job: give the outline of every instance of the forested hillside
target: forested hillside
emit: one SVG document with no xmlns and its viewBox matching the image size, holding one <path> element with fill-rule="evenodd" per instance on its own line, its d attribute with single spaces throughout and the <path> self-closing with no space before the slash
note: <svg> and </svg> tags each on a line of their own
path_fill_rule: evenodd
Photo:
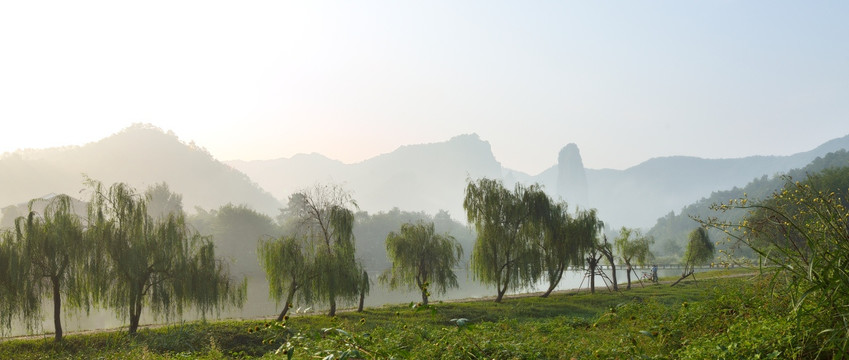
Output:
<svg viewBox="0 0 849 360">
<path fill-rule="evenodd" d="M 752 201 L 764 200 L 786 184 L 788 177 L 800 181 L 806 179 L 808 174 L 815 174 L 827 169 L 845 167 L 849 166 L 849 153 L 845 150 L 840 150 L 815 159 L 806 166 L 771 176 L 764 175 L 752 181 L 743 187 L 734 187 L 728 190 L 716 191 L 709 196 L 685 207 L 678 213 L 671 211 L 665 216 L 659 219 L 647 234 L 655 238 L 655 252 L 660 255 L 669 255 L 681 251 L 687 238 L 688 233 L 699 226 L 693 217 L 704 219 L 718 215 L 722 220 L 737 221 L 747 214 L 740 210 L 721 213 L 716 212 L 710 209 L 711 205 L 726 203 L 730 200 L 741 198 L 745 195 Z M 712 235 L 717 239 L 725 237 L 713 230 Z"/>
</svg>

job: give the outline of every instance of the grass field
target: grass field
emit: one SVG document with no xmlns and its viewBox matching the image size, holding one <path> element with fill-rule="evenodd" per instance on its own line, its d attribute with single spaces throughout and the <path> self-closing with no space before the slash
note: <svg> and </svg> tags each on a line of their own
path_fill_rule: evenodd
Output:
<svg viewBox="0 0 849 360">
<path fill-rule="evenodd" d="M 658 359 L 751 358 L 757 355 L 763 358 L 792 358 L 807 355 L 810 335 L 800 330 L 804 324 L 796 323 L 787 313 L 787 300 L 771 294 L 757 277 L 739 276 L 743 270 L 699 274 L 698 283 L 688 279 L 674 288 L 665 284 L 633 287 L 631 291 L 609 292 L 604 288 L 595 294 L 564 292 L 543 298 L 529 296 L 510 298 L 499 304 L 489 301 L 463 301 L 439 303 L 420 308 L 414 304 L 370 308 L 363 312 L 343 312 L 332 318 L 320 315 L 291 317 L 282 323 L 256 320 L 193 322 L 141 330 L 134 338 L 120 331 L 67 336 L 61 345 L 49 339 L 12 339 L 0 343 L 0 358 L 33 359 L 205 358 L 322 358 L 525 359 L 654 358 Z"/>
</svg>

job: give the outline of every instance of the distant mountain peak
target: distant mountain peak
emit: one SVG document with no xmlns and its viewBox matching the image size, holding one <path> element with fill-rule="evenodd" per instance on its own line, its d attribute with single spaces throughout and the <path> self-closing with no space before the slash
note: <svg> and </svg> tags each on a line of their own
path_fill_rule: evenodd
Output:
<svg viewBox="0 0 849 360">
<path fill-rule="evenodd" d="M 588 185 L 586 173 L 578 147 L 575 143 L 570 143 L 560 150 L 558 158 L 558 167 L 557 190 L 558 194 L 566 201 L 571 204 L 581 207 L 585 207 L 589 205 L 588 196 Z"/>
<path fill-rule="evenodd" d="M 337 164 L 341 165 L 344 164 L 342 161 L 330 158 L 320 153 L 314 152 L 310 153 L 298 153 L 294 155 L 287 159 L 279 159 L 282 160 L 286 160 L 294 162 L 314 162 L 324 164 Z"/>
<path fill-rule="evenodd" d="M 450 146 L 464 152 L 481 156 L 491 157 L 493 161 L 495 160 L 492 154 L 492 149 L 489 141 L 483 140 L 480 137 L 477 133 L 472 133 L 468 134 L 456 135 L 445 143 Z"/>
<path fill-rule="evenodd" d="M 467 134 L 462 134 L 454 136 L 449 140 L 449 142 L 462 141 L 478 141 L 478 142 L 482 141 L 479 135 L 476 133 L 469 133 Z"/>
</svg>

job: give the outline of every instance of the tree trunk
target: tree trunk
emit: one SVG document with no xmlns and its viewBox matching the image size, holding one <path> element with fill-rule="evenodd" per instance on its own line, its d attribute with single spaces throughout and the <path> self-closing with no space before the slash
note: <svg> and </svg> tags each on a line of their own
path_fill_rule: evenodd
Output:
<svg viewBox="0 0 849 360">
<path fill-rule="evenodd" d="M 357 312 L 362 312 L 364 307 L 364 305 L 365 291 L 363 290 L 360 291 L 360 296 L 359 301 L 358 308 Z"/>
<path fill-rule="evenodd" d="M 612 260 L 611 259 L 612 278 L 614 292 L 619 290 L 618 288 L 616 272 L 616 267 Z"/>
<path fill-rule="evenodd" d="M 496 303 L 500 303 L 501 302 L 503 297 L 506 292 L 507 288 L 507 284 L 506 283 L 502 289 L 500 286 L 497 292 L 497 296 L 495 300 Z"/>
<path fill-rule="evenodd" d="M 615 261 L 612 251 L 609 247 L 604 247 L 600 249 L 601 254 L 608 260 L 611 266 L 612 272 L 612 277 L 613 287 L 614 291 L 618 291 L 618 287 L 616 273 Z M 606 237 L 605 242 L 606 244 Z"/>
<path fill-rule="evenodd" d="M 139 296 L 131 302 L 130 311 L 130 323 L 128 331 L 129 335 L 135 335 L 139 326 L 141 312 L 142 310 L 142 298 L 143 297 Z"/>
<path fill-rule="evenodd" d="M 293 304 L 293 301 L 296 290 L 297 292 L 297 287 L 293 285 L 294 286 L 290 286 L 289 293 L 288 291 L 286 302 L 284 308 L 279 315 L 276 320 L 277 321 L 279 322 L 284 320 L 284 318 Z"/>
<path fill-rule="evenodd" d="M 539 297 L 546 298 L 553 292 L 553 289 L 557 286 L 555 285 L 550 284 L 549 288 Z"/>
<path fill-rule="evenodd" d="M 427 290 L 423 290 L 421 291 L 422 301 L 422 305 L 426 306 L 427 304 L 428 306 L 428 301 Z"/>
<path fill-rule="evenodd" d="M 54 318 L 55 339 L 56 343 L 62 341 L 63 332 L 60 318 L 61 306 L 60 281 L 57 276 L 52 276 L 51 279 L 53 290 Z"/>
<path fill-rule="evenodd" d="M 506 271 L 503 287 L 499 286 L 497 289 L 497 296 L 495 300 L 496 303 L 500 303 L 509 286 L 510 280 L 510 271 L 509 262 L 505 265 Z"/>
<path fill-rule="evenodd" d="M 541 297 L 546 298 L 550 295 L 562 279 L 562 275 L 564 270 L 564 266 L 561 265 L 558 270 L 558 273 L 556 277 L 556 281 L 550 282 L 549 288 L 547 290 Z"/>
<path fill-rule="evenodd" d="M 331 316 L 335 316 L 336 312 L 336 301 L 335 296 L 331 296 L 330 299 L 330 309 L 328 315 Z"/>
<path fill-rule="evenodd" d="M 129 327 L 128 332 L 131 335 L 135 335 L 137 332 L 138 327 L 139 323 L 139 318 L 140 316 L 135 314 L 131 314 L 130 317 L 130 323 Z"/>
<path fill-rule="evenodd" d="M 590 284 L 591 294 L 595 294 L 595 279 L 596 265 L 597 267 L 595 260 L 593 259 L 594 260 L 590 262 L 589 268 L 590 266 Z"/>
<path fill-rule="evenodd" d="M 627 281 L 627 285 L 626 290 L 630 290 L 631 288 L 631 273 L 632 269 L 630 264 L 626 262 L 626 267 L 627 271 L 626 273 Z"/>
<path fill-rule="evenodd" d="M 141 306 L 137 305 L 132 310 L 131 308 L 130 319 L 130 323 L 129 327 L 128 332 L 131 335 L 136 335 L 139 324 L 140 318 L 140 307 Z"/>
<path fill-rule="evenodd" d="M 690 276 L 694 274 L 693 273 L 691 270 L 689 273 L 685 273 L 682 277 L 672 284 L 671 287 L 673 287 L 676 285 L 681 281 L 685 279 L 685 278 Z M 695 277 L 694 278 L 695 280 Z"/>
<path fill-rule="evenodd" d="M 277 322 L 283 321 L 285 317 L 289 310 L 288 304 L 287 306 L 284 306 L 284 308 L 281 312 L 276 319 Z"/>
</svg>

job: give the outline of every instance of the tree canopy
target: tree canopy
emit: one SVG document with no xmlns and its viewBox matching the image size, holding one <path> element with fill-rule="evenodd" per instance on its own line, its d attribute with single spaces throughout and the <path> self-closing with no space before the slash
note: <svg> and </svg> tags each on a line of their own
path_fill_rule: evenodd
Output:
<svg viewBox="0 0 849 360">
<path fill-rule="evenodd" d="M 688 244 L 682 261 L 685 266 L 684 273 L 685 274 L 693 272 L 696 265 L 705 265 L 710 263 L 714 256 L 715 248 L 709 237 L 707 230 L 702 226 L 691 231 L 688 237 Z"/>
<path fill-rule="evenodd" d="M 427 305 L 431 289 L 443 295 L 448 288 L 455 288 L 459 286 L 453 268 L 458 265 L 463 253 L 463 247 L 449 234 L 437 234 L 434 229 L 434 224 L 420 222 L 415 224 L 409 223 L 403 224 L 399 233 L 391 232 L 386 238 L 386 252 L 392 263 L 392 267 L 384 272 L 379 279 L 393 289 L 403 286 L 418 289 L 421 293 L 423 305 Z"/>
<path fill-rule="evenodd" d="M 576 239 L 579 249 L 584 249 L 581 253 L 583 258 L 584 264 L 587 266 L 590 277 L 590 288 L 593 294 L 595 290 L 595 277 L 600 259 L 607 250 L 605 248 L 611 246 L 607 243 L 602 241 L 599 236 L 604 228 L 604 223 L 598 219 L 597 211 L 594 209 L 579 211 L 571 223 L 570 232 Z"/>
<path fill-rule="evenodd" d="M 386 211 L 382 211 L 371 214 L 364 211 L 355 212 L 355 224 L 354 233 L 357 240 L 357 254 L 361 259 L 364 266 L 370 269 L 385 269 L 391 267 L 391 261 L 386 252 L 385 239 L 390 232 L 397 232 L 404 223 L 429 222 L 433 222 L 436 233 L 447 233 L 454 237 L 464 248 L 464 253 L 461 262 L 468 263 L 469 258 L 475 239 L 472 229 L 464 223 L 454 219 L 445 211 L 440 211 L 433 215 L 423 212 L 403 211 L 397 208 Z"/>
<path fill-rule="evenodd" d="M 27 284 L 26 273 L 19 270 L 25 268 L 21 257 L 20 244 L 16 241 L 14 231 L 3 229 L 0 233 L 0 334 L 4 334 L 7 330 L 11 329 L 13 318 L 23 320 L 30 327 L 32 323 L 24 320 L 35 318 L 41 309 L 36 299 L 28 298 L 26 292 L 22 290 Z"/>
<path fill-rule="evenodd" d="M 649 236 L 645 236 L 637 229 L 622 227 L 618 236 L 614 241 L 614 245 L 619 256 L 626 266 L 627 289 L 631 289 L 631 275 L 633 265 L 644 265 L 652 256 L 650 249 L 651 244 L 655 241 Z"/>
<path fill-rule="evenodd" d="M 258 252 L 260 265 L 265 272 L 266 278 L 269 283 L 269 296 L 277 302 L 285 299 L 284 306 L 276 321 L 282 321 L 289 309 L 294 305 L 296 294 L 300 300 L 310 304 L 313 300 L 313 292 L 310 283 L 315 275 L 315 254 L 311 252 L 312 248 L 305 243 L 305 239 L 292 236 L 283 236 L 279 238 L 260 241 Z"/>
<path fill-rule="evenodd" d="M 335 315 L 338 300 L 353 301 L 359 295 L 361 274 L 361 266 L 355 257 L 354 214 L 350 207 L 356 208 L 356 203 L 347 191 L 340 186 L 318 184 L 311 188 L 300 191 L 290 197 L 288 206 L 281 215 L 284 227 L 292 236 L 303 238 L 308 252 L 314 255 L 314 271 L 308 285 L 315 300 L 329 304 L 329 315 Z"/>
<path fill-rule="evenodd" d="M 477 236 L 471 259 L 471 266 L 475 277 L 485 284 L 495 285 L 497 290 L 496 302 L 500 302 L 507 290 L 528 286 L 536 282 L 541 275 L 540 254 L 536 242 L 543 230 L 543 220 L 550 210 L 549 198 L 538 185 L 525 186 L 517 183 L 513 191 L 507 190 L 501 181 L 484 178 L 476 181 L 469 181 L 466 188 L 463 206 L 467 213 L 468 222 L 475 225 Z"/>
<path fill-rule="evenodd" d="M 96 297 L 101 303 L 115 310 L 116 314 L 130 320 L 129 331 L 133 335 L 138 327 L 142 309 L 147 305 L 154 315 L 165 315 L 167 319 L 174 315 L 182 315 L 185 306 L 194 305 L 201 316 L 228 305 L 242 306 L 247 282 L 239 283 L 230 278 L 228 266 L 215 257 L 214 246 L 208 238 L 192 231 L 186 224 L 184 214 L 180 211 L 157 217 L 152 217 L 148 211 L 150 195 L 142 196 L 125 183 L 117 183 L 106 189 L 98 181 L 88 180 L 92 193 L 89 205 L 89 232 L 97 244 L 92 275 L 96 277 L 93 282 L 97 288 Z"/>
<path fill-rule="evenodd" d="M 25 280 L 19 283 L 18 295 L 25 301 L 36 301 L 23 307 L 34 310 L 25 312 L 24 320 L 28 323 L 40 320 L 41 296 L 48 295 L 52 297 L 53 305 L 54 335 L 56 341 L 61 341 L 63 334 L 61 319 L 62 299 L 64 294 L 66 307 L 89 309 L 90 288 L 85 275 L 88 269 L 84 268 L 92 247 L 84 236 L 82 221 L 74 212 L 72 199 L 66 195 L 58 195 L 47 200 L 37 199 L 30 201 L 28 215 L 20 217 L 15 221 L 15 238 L 20 244 L 20 265 L 12 270 L 22 273 Z M 33 203 L 39 201 L 47 201 L 42 214 L 33 211 Z"/>
<path fill-rule="evenodd" d="M 594 245 L 597 234 L 592 234 L 593 230 L 598 232 L 597 227 L 587 225 L 595 221 L 595 211 L 577 211 L 573 217 L 567 211 L 568 207 L 565 202 L 556 203 L 551 202 L 550 213 L 545 217 L 544 230 L 539 241 L 542 262 L 549 285 L 542 297 L 547 297 L 557 286 L 561 281 L 563 272 L 570 266 L 583 266 L 585 262 L 585 253 Z"/>
</svg>

